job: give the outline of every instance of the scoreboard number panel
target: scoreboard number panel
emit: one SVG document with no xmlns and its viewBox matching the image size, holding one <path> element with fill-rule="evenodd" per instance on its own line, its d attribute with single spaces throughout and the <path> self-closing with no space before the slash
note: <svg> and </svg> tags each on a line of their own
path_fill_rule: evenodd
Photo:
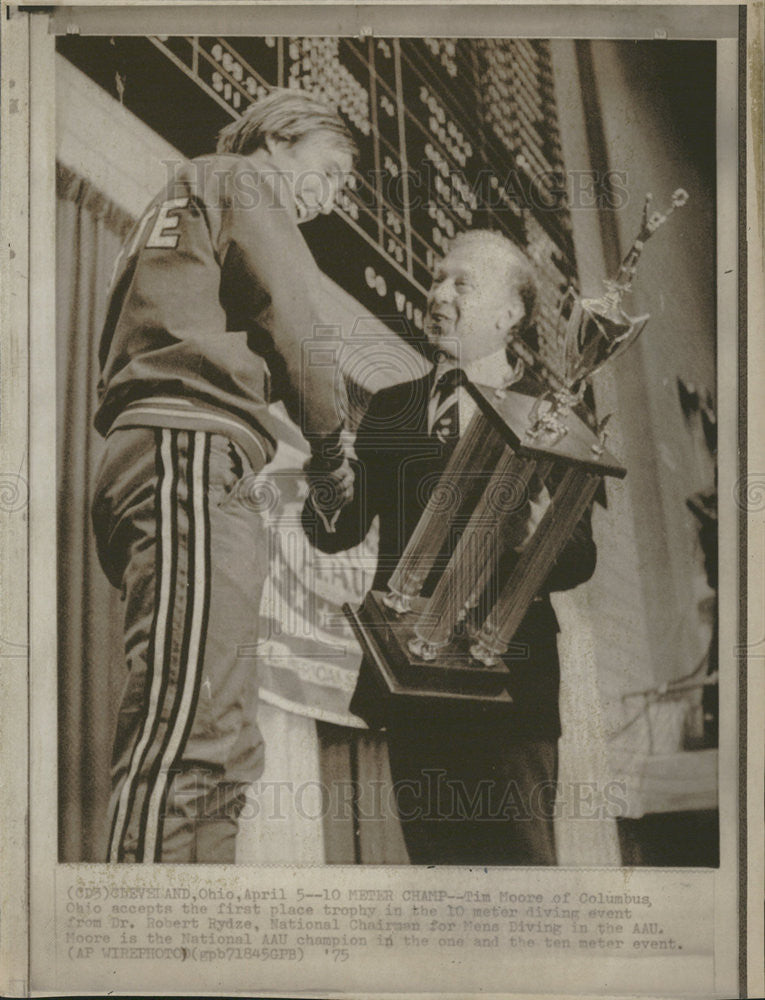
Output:
<svg viewBox="0 0 765 1000">
<path fill-rule="evenodd" d="M 577 284 L 549 47 L 543 39 L 444 39 L 152 36 L 111 38 L 63 36 L 56 41 L 59 51 L 189 158 L 213 150 L 217 132 L 272 86 L 302 88 L 337 105 L 361 152 L 358 167 L 335 212 L 302 227 L 320 267 L 359 302 L 398 333 L 414 341 L 421 337 L 426 293 L 434 266 L 452 237 L 461 230 L 485 226 L 502 231 L 527 251 L 541 276 L 540 352 L 551 357 L 559 296 L 570 283 Z"/>
</svg>

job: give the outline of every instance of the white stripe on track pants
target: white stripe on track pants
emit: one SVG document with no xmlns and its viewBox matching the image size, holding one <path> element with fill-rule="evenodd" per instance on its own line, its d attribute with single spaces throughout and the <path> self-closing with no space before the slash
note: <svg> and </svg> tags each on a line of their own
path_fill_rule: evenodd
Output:
<svg viewBox="0 0 765 1000">
<path fill-rule="evenodd" d="M 254 474 L 244 454 L 228 438 L 203 431 L 139 427 L 115 430 L 108 438 L 92 509 L 100 560 L 111 582 L 122 590 L 127 677 L 119 711 L 112 761 L 112 793 L 109 812 L 108 860 L 116 862 L 233 862 L 237 822 L 247 785 L 262 773 L 265 749 L 257 723 L 257 666 L 254 657 L 260 600 L 269 560 L 267 533 L 255 504 L 248 503 L 247 477 Z"/>
</svg>

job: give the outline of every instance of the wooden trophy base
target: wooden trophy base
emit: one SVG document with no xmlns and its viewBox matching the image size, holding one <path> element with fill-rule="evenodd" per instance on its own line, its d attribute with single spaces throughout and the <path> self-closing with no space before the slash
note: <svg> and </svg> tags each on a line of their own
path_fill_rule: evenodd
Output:
<svg viewBox="0 0 765 1000">
<path fill-rule="evenodd" d="M 344 610 L 362 647 L 364 655 L 358 683 L 350 709 L 374 728 L 394 723 L 397 719 L 442 716 L 446 713 L 464 718 L 486 713 L 505 713 L 514 702 L 507 689 L 510 676 L 507 666 L 502 662 L 494 666 L 487 666 L 470 657 L 468 636 L 458 634 L 439 653 L 437 659 L 428 662 L 410 651 L 408 642 L 415 637 L 414 627 L 426 602 L 424 598 L 413 598 L 411 612 L 400 614 L 385 606 L 382 592 L 371 591 L 358 610 L 346 604 Z"/>
</svg>

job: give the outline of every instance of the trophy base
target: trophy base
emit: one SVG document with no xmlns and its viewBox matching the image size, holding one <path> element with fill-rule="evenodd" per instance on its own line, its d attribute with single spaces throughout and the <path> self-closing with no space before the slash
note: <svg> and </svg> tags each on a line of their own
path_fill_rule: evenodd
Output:
<svg viewBox="0 0 765 1000">
<path fill-rule="evenodd" d="M 511 673 L 503 662 L 488 666 L 475 660 L 469 650 L 471 639 L 458 633 L 434 660 L 425 660 L 411 651 L 409 643 L 415 636 L 414 627 L 426 602 L 424 598 L 412 598 L 412 610 L 401 615 L 387 607 L 380 592 L 369 592 L 358 611 L 345 604 L 344 610 L 361 645 L 364 655 L 358 683 L 350 708 L 372 727 L 381 727 L 400 719 L 448 713 L 463 717 L 490 712 L 504 713 L 514 703 L 507 689 Z"/>
</svg>

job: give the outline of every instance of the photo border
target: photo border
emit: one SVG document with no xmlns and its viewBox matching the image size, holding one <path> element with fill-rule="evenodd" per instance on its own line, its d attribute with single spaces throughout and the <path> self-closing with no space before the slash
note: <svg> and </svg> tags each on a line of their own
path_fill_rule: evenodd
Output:
<svg viewBox="0 0 765 1000">
<path fill-rule="evenodd" d="M 53 227 L 55 140 L 55 103 L 49 100 L 54 77 L 51 60 L 44 73 L 34 60 L 39 47 L 51 50 L 49 34 L 35 3 L 12 13 L 5 8 L 3 78 L 3 223 L 15 256 L 2 262 L 9 279 L 2 297 L 4 352 L 12 344 L 15 365 L 2 371 L 3 425 L 0 429 L 4 455 L 13 455 L 9 470 L 28 463 L 27 474 L 7 472 L 2 475 L 16 475 L 17 490 L 30 485 L 28 515 L 35 532 L 34 544 L 19 545 L 19 518 L 6 518 L 0 528 L 13 556 L 5 580 L 28 573 L 36 586 L 27 589 L 25 611 L 22 588 L 4 587 L 2 610 L 4 623 L 26 620 L 33 658 L 38 665 L 55 664 L 55 630 L 37 628 L 55 606 L 55 577 L 48 577 L 50 545 L 55 552 L 55 521 L 50 518 L 49 494 L 38 491 L 37 483 L 46 484 L 55 465 L 55 435 L 50 435 L 51 420 L 55 429 L 55 366 L 35 365 L 35 347 L 48 342 L 56 321 L 48 276 L 56 261 L 48 235 Z M 758 742 L 753 755 L 750 749 L 762 719 L 762 677 L 753 677 L 754 691 L 748 685 L 748 673 L 763 654 L 754 652 L 765 640 L 749 641 L 760 633 L 748 618 L 762 603 L 761 561 L 752 566 L 752 554 L 762 545 L 762 475 L 750 461 L 750 456 L 761 456 L 761 436 L 749 408 L 755 401 L 756 377 L 762 374 L 762 347 L 746 335 L 757 330 L 762 318 L 762 279 L 756 268 L 762 261 L 762 217 L 756 192 L 762 189 L 761 157 L 757 168 L 758 121 L 741 97 L 747 93 L 744 67 L 739 73 L 738 147 L 741 152 L 745 135 L 748 161 L 738 155 L 738 190 L 739 280 L 738 284 L 739 356 L 737 360 L 739 452 L 735 479 L 742 516 L 737 548 L 740 625 L 738 648 L 740 652 L 738 749 L 740 761 L 738 794 L 741 810 L 738 838 L 740 891 L 738 948 L 739 986 L 743 994 L 756 995 L 758 946 L 762 938 L 761 915 L 755 901 L 761 900 L 762 852 L 746 826 L 762 818 L 760 778 L 762 755 Z M 55 824 L 44 821 L 50 805 L 31 800 L 29 814 L 23 806 L 30 789 L 18 781 L 28 770 L 37 772 L 36 788 L 46 761 L 36 761 L 19 735 L 30 713 L 26 739 L 32 744 L 46 734 L 45 716 L 36 714 L 40 696 L 55 701 L 55 668 L 47 680 L 33 674 L 31 705 L 20 667 L 25 663 L 16 632 L 1 632 L 3 667 L 1 677 L 4 711 L 2 732 L 3 772 L 21 792 L 13 795 L 3 822 L 3 933 L 0 937 L 0 982 L 18 989 L 30 982 L 31 955 L 24 939 L 24 920 L 9 924 L 9 884 L 24 897 L 29 888 L 27 843 L 40 855 L 40 826 L 48 849 L 52 838 L 55 860 Z M 360 18 L 359 30 L 374 26 L 380 8 L 354 5 L 351 17 Z M 29 325 L 33 387 L 27 399 L 23 376 L 27 359 L 25 338 L 18 334 Z M 688 17 L 690 5 L 644 5 L 639 12 L 676 12 L 680 6 Z M 70 27 L 73 8 L 60 8 L 50 15 L 53 29 L 64 20 Z M 87 7 L 87 17 L 77 12 L 84 28 L 89 18 L 124 5 Z M 158 16 L 195 16 L 188 7 L 161 10 Z M 20 209 L 27 195 L 29 211 L 29 236 Z M 307 8 L 292 4 L 288 9 L 301 11 L 301 34 L 315 33 L 302 27 Z M 26 35 L 18 29 L 25 11 L 31 12 Z M 411 5 L 388 5 L 384 16 L 400 12 Z M 28 416 L 29 448 L 19 448 Z M 734 5 L 708 5 L 705 12 L 712 18 L 717 10 Z M 477 14 L 471 5 L 459 5 L 473 20 Z M 566 8 L 550 5 L 557 17 L 563 17 Z M 311 10 L 311 16 L 327 17 L 328 4 L 322 12 Z M 4 498 L 3 513 L 17 514 Z M 619 17 L 627 17 L 634 7 L 621 7 Z M 746 52 L 746 42 L 739 36 L 738 53 Z M 746 9 L 738 7 L 739 22 L 746 21 Z M 756 72 L 749 57 L 748 67 L 751 81 Z M 224 8 L 217 6 L 213 17 L 222 17 Z M 39 409 L 40 398 L 48 399 L 48 406 Z M 154 33 L 154 27 L 143 27 L 141 33 Z M 757 35 L 748 46 L 756 52 Z M 32 262 L 27 284 L 26 261 Z M 8 195 L 9 183 L 13 183 L 13 200 Z M 230 7 L 241 13 L 246 5 Z M 148 8 L 141 8 L 142 24 Z M 226 35 L 238 33 L 226 26 Z M 540 10 L 525 4 L 523 10 Z M 17 833 L 26 827 L 26 838 Z"/>
</svg>

